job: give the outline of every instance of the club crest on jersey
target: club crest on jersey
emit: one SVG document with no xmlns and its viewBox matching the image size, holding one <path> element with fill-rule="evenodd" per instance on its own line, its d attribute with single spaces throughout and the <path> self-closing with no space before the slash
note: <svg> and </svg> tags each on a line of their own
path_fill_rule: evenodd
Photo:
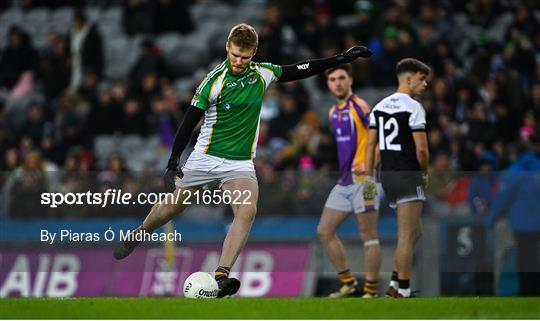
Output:
<svg viewBox="0 0 540 321">
<path fill-rule="evenodd" d="M 223 105 L 224 109 L 228 110 L 232 107 L 231 104 L 227 103 L 226 103 L 224 104 Z"/>
<path fill-rule="evenodd" d="M 250 76 L 247 81 L 249 85 L 251 85 L 257 82 L 258 79 L 256 74 L 254 74 Z"/>
</svg>

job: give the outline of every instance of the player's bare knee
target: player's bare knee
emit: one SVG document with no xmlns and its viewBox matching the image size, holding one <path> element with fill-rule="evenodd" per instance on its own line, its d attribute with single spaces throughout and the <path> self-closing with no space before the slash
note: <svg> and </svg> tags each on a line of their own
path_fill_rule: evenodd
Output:
<svg viewBox="0 0 540 321">
<path fill-rule="evenodd" d="M 333 237 L 335 233 L 330 229 L 322 225 L 319 225 L 317 228 L 317 232 L 318 238 L 322 241 L 320 242 L 325 242 L 329 240 Z"/>
<path fill-rule="evenodd" d="M 400 233 L 398 240 L 399 241 L 404 242 L 410 244 L 415 244 L 420 237 L 421 235 L 421 229 L 419 228 L 414 228 L 404 232 Z"/>
<path fill-rule="evenodd" d="M 257 211 L 257 208 L 255 204 L 243 204 L 238 207 L 237 212 L 240 213 L 240 218 L 250 222 L 253 222 L 255 219 Z"/>
</svg>

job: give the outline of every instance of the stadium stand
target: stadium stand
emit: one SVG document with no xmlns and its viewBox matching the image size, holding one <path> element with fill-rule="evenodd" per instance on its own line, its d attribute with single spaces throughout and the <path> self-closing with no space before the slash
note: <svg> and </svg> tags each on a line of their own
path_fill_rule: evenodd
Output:
<svg viewBox="0 0 540 321">
<path fill-rule="evenodd" d="M 157 15 L 167 9 L 150 1 L 142 1 L 141 7 L 131 7 L 130 1 L 118 2 L 85 1 L 84 12 L 91 23 L 95 23 L 103 46 L 104 74 L 94 82 L 90 71 L 85 69 L 81 87 L 71 88 L 55 74 L 71 78 L 70 48 L 64 43 L 66 56 L 51 61 L 55 43 L 67 40 L 72 29 L 75 7 L 56 3 L 48 6 L 38 2 L 22 5 L 17 2 L 0 12 L 0 133 L 2 182 L 9 181 L 12 169 L 23 166 L 32 151 L 37 151 L 42 159 L 62 168 L 73 155 L 76 159 L 75 172 L 83 166 L 98 174 L 106 170 L 112 155 L 120 154 L 126 162 L 126 170 L 137 179 L 144 168 L 160 173 L 167 158 L 175 129 L 180 122 L 194 90 L 206 70 L 224 58 L 224 41 L 231 26 L 242 21 L 254 24 L 260 33 L 261 44 L 256 60 L 289 64 L 307 57 L 332 54 L 359 42 L 371 47 L 375 55 L 368 61 L 355 61 L 355 90 L 372 105 L 392 90 L 395 83 L 393 68 L 400 57 L 411 56 L 421 58 L 434 67 L 428 93 L 421 101 L 427 112 L 433 172 L 445 171 L 445 177 L 434 175 L 430 204 L 447 215 L 479 213 L 467 196 L 471 177 L 459 173 L 480 169 L 488 153 L 496 161 L 498 170 L 503 170 L 516 160 L 523 144 L 538 149 L 540 105 L 540 12 L 526 2 L 492 1 L 486 7 L 479 1 L 425 2 L 415 1 L 405 2 L 350 0 L 337 7 L 330 1 L 301 3 L 297 16 L 290 13 L 295 4 L 278 5 L 265 1 L 182 1 L 180 24 L 164 26 Z M 313 169 L 337 169 L 326 119 L 327 108 L 333 103 L 321 77 L 289 85 L 278 85 L 265 99 L 257 162 L 259 168 L 269 168 L 284 181 L 290 171 L 298 177 L 313 176 L 315 181 L 333 182 L 334 177 L 326 171 L 309 172 Z M 318 215 L 321 198 L 316 188 L 307 184 L 300 189 L 305 197 L 314 201 L 313 210 L 303 208 L 305 214 Z M 38 66 L 32 66 L 16 57 L 34 52 L 39 56 Z M 53 77 L 59 89 L 49 89 Z M 457 174 L 450 177 L 450 169 Z"/>
</svg>

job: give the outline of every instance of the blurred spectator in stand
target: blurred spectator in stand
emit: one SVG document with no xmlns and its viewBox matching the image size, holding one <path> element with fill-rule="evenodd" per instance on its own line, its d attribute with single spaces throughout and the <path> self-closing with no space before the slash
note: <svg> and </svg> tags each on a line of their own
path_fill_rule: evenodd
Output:
<svg viewBox="0 0 540 321">
<path fill-rule="evenodd" d="M 85 70 L 82 83 L 78 90 L 78 93 L 82 99 L 92 107 L 97 105 L 98 101 L 98 78 L 96 74 L 91 69 Z"/>
<path fill-rule="evenodd" d="M 85 141 L 88 143 L 92 142 L 94 137 L 97 135 L 109 135 L 117 131 L 122 119 L 122 105 L 113 103 L 112 90 L 108 84 L 101 84 L 98 89 L 98 94 L 97 103 L 91 106 L 91 108 L 86 128 L 86 136 Z"/>
<path fill-rule="evenodd" d="M 59 163 L 63 163 L 63 160 L 67 154 L 67 150 L 74 145 L 78 145 L 83 143 L 84 126 L 88 114 L 90 110 L 88 104 L 85 103 L 76 92 L 67 92 L 60 100 L 58 109 L 56 113 L 54 121 L 55 125 L 55 132 L 58 134 L 56 143 L 60 154 L 60 159 L 54 159 Z"/>
<path fill-rule="evenodd" d="M 525 116 L 523 122 L 523 126 L 519 129 L 520 139 L 524 142 L 525 142 L 529 143 L 536 135 L 537 134 L 536 129 L 536 120 L 534 115 L 532 111 L 529 111 Z"/>
<path fill-rule="evenodd" d="M 471 23 L 474 25 L 486 28 L 493 22 L 496 17 L 502 10 L 500 1 L 491 1 L 493 0 L 485 1 L 469 1 L 465 7 L 468 15 L 471 19 Z"/>
<path fill-rule="evenodd" d="M 477 35 L 476 43 L 471 47 L 470 52 L 466 55 L 472 57 L 472 64 L 469 71 L 471 78 L 472 82 L 476 85 L 483 84 L 488 78 L 490 71 L 492 58 L 496 50 L 494 44 L 488 41 L 486 34 L 482 32 Z"/>
<path fill-rule="evenodd" d="M 482 217 L 486 217 L 489 209 L 493 201 L 498 188 L 498 174 L 494 171 L 498 169 L 498 163 L 497 156 L 492 152 L 484 152 L 481 157 L 479 166 L 477 171 L 473 173 L 468 192 L 468 197 L 469 209 L 472 215 Z"/>
<path fill-rule="evenodd" d="M 25 124 L 20 133 L 20 137 L 28 137 L 32 140 L 33 144 L 39 146 L 45 134 L 46 121 L 43 108 L 39 103 L 33 103 L 28 110 L 27 116 L 27 120 Z"/>
<path fill-rule="evenodd" d="M 122 189 L 127 180 L 132 180 L 131 176 L 126 166 L 123 158 L 118 154 L 113 154 L 109 160 L 108 167 L 97 174 L 97 192 L 105 193 L 109 189 Z M 100 210 L 100 214 L 109 217 L 126 215 L 129 214 L 133 215 L 136 213 L 129 213 L 123 212 L 123 206 L 119 204 L 112 204 Z"/>
<path fill-rule="evenodd" d="M 521 85 L 524 90 L 527 90 L 532 82 L 536 64 L 534 48 L 531 40 L 528 35 L 522 33 L 517 29 L 513 28 L 509 31 L 511 35 L 505 46 L 504 57 L 510 67 L 517 71 L 519 75 Z"/>
<path fill-rule="evenodd" d="M 124 160 L 119 154 L 113 154 L 109 160 L 108 167 L 102 171 L 98 175 L 98 181 L 101 190 L 109 188 L 113 188 L 120 189 L 124 183 L 125 179 L 130 176 Z"/>
<path fill-rule="evenodd" d="M 285 144 L 289 137 L 289 134 L 295 127 L 299 122 L 301 118 L 301 114 L 298 110 L 298 107 L 295 100 L 293 96 L 289 95 L 283 95 L 280 100 L 280 108 L 279 115 L 270 121 L 269 136 L 273 141 L 275 139 L 283 141 L 279 144 Z M 270 144 L 274 144 L 271 141 Z"/>
<path fill-rule="evenodd" d="M 283 215 L 286 210 L 292 206 L 293 200 L 290 193 L 289 187 L 284 184 L 281 174 L 275 170 L 271 164 L 261 159 L 256 159 L 255 161 L 260 183 L 261 195 L 272 195 L 272 198 L 265 197 L 261 197 L 258 206 L 258 211 L 260 211 L 260 215 Z"/>
<path fill-rule="evenodd" d="M 338 48 L 343 48 L 344 45 L 343 40 L 343 31 L 337 24 L 328 7 L 320 6 L 315 11 L 314 19 L 310 19 L 304 24 L 303 37 L 304 41 L 310 50 L 312 55 L 316 57 L 320 57 L 322 53 L 322 44 L 333 42 Z"/>
<path fill-rule="evenodd" d="M 534 115 L 537 120 L 540 120 L 540 79 L 537 80 L 537 81 L 532 84 L 530 92 L 531 92 L 531 96 L 529 100 L 526 104 L 528 108 L 532 111 Z M 537 128 L 537 132 L 540 132 L 540 128 Z M 540 122 L 538 122 L 537 125 L 538 127 L 540 124 Z"/>
<path fill-rule="evenodd" d="M 194 27 L 189 11 L 189 5 L 190 1 L 162 0 L 158 0 L 156 6 L 156 13 L 154 17 L 154 26 L 153 31 L 158 34 L 169 32 L 177 32 L 185 34 L 193 31 Z"/>
<path fill-rule="evenodd" d="M 18 152 L 16 148 L 8 148 L 4 154 L 1 170 L 6 172 L 10 172 L 15 169 L 20 165 L 19 156 Z"/>
<path fill-rule="evenodd" d="M 149 0 L 124 0 L 124 8 L 122 21 L 125 33 L 131 36 L 141 33 L 148 34 L 152 33 L 154 28 L 154 20 L 156 8 L 155 1 Z"/>
<path fill-rule="evenodd" d="M 517 161 L 506 170 L 501 177 L 501 189 L 494 199 L 493 204 L 490 208 L 487 223 L 488 227 L 492 227 L 497 220 L 504 215 L 508 215 L 510 226 L 514 233 L 514 238 L 516 242 L 517 258 L 517 267 L 520 279 L 520 285 L 519 294 L 525 296 L 536 296 L 540 295 L 540 244 L 540 203 L 538 199 L 540 192 L 540 156 L 534 153 L 528 152 L 522 154 Z"/>
<path fill-rule="evenodd" d="M 54 100 L 62 94 L 62 93 L 69 85 L 71 75 L 71 71 L 67 54 L 66 41 L 59 34 L 52 32 L 47 35 L 47 43 L 45 48 L 42 52 L 40 64 L 40 69 L 39 76 L 42 81 L 43 89 L 45 95 L 48 100 Z"/>
<path fill-rule="evenodd" d="M 428 138 L 430 149 L 430 153 L 434 154 L 435 155 L 441 153 L 448 153 L 450 149 L 449 143 L 448 141 L 441 130 L 437 127 L 438 128 L 433 128 L 429 130 L 428 134 Z"/>
<path fill-rule="evenodd" d="M 496 134 L 494 127 L 489 121 L 485 108 L 481 103 L 477 103 L 474 107 L 471 119 L 467 121 L 468 126 L 467 139 L 470 142 L 475 144 L 479 143 L 487 146 L 495 140 Z"/>
<path fill-rule="evenodd" d="M 371 41 L 374 31 L 372 27 L 373 25 L 373 5 L 370 1 L 366 0 L 359 0 L 355 2 L 355 15 L 356 19 L 355 24 L 352 31 L 356 41 L 361 44 L 367 44 Z"/>
<path fill-rule="evenodd" d="M 159 97 L 161 92 L 159 79 L 157 74 L 153 73 L 149 73 L 144 76 L 139 87 L 138 86 L 132 94 L 141 98 L 143 112 L 145 116 L 150 112 L 151 108 L 151 103 L 154 98 Z"/>
<path fill-rule="evenodd" d="M 261 119 L 263 122 L 267 122 L 273 119 L 279 115 L 279 109 L 280 91 L 278 86 L 270 86 L 267 90 L 267 92 L 265 96 L 262 104 Z"/>
<path fill-rule="evenodd" d="M 460 83 L 456 89 L 457 94 L 456 95 L 456 103 L 453 118 L 458 124 L 462 124 L 468 119 L 472 116 L 473 103 L 475 100 L 474 91 L 469 84 L 465 83 Z"/>
<path fill-rule="evenodd" d="M 454 187 L 456 176 L 456 174 L 454 170 L 450 168 L 449 158 L 446 153 L 440 153 L 435 155 L 433 165 L 430 166 L 428 170 L 429 178 L 429 184 L 427 188 L 428 204 L 427 202 L 428 212 L 437 216 L 442 216 L 450 214 L 452 210 L 450 206 L 446 201 Z"/>
<path fill-rule="evenodd" d="M 39 62 L 39 58 L 38 54 L 32 45 L 29 35 L 17 26 L 11 26 L 8 32 L 7 39 L 7 45 L 0 53 L 0 88 L 3 87 L 10 89 L 18 82 L 20 77 L 26 70 L 34 73 L 38 70 Z"/>
<path fill-rule="evenodd" d="M 271 62 L 275 64 L 287 64 L 294 63 L 299 53 L 297 42 L 297 37 L 293 28 L 283 22 L 280 8 L 278 3 L 270 3 L 267 7 L 265 13 L 265 17 L 259 32 L 259 45 L 257 53 L 258 60 Z"/>
<path fill-rule="evenodd" d="M 45 192 L 54 191 L 57 185 L 56 180 L 53 176 L 58 173 L 55 165 L 43 159 L 38 151 L 32 150 L 26 154 L 25 158 L 21 166 L 11 172 L 3 188 L 3 202 L 6 207 L 6 212 L 12 218 L 20 219 L 35 218 L 43 218 L 47 217 L 48 207 L 41 205 L 41 193 Z"/>
<path fill-rule="evenodd" d="M 147 123 L 145 115 L 142 109 L 141 102 L 140 100 L 134 97 L 132 97 L 127 99 L 124 105 L 123 112 L 123 117 L 121 127 L 122 134 L 127 135 L 131 134 L 142 135 L 146 136 L 147 132 Z"/>
<path fill-rule="evenodd" d="M 404 57 L 404 53 L 399 46 L 399 30 L 392 26 L 390 26 L 383 30 L 382 41 L 383 49 L 380 55 L 372 57 L 371 78 L 373 86 L 387 87 L 392 86 L 397 84 L 397 80 L 395 77 L 395 66 L 400 59 Z"/>
<path fill-rule="evenodd" d="M 68 38 L 68 48 L 71 58 L 71 74 L 70 89 L 77 90 L 83 81 L 84 73 L 90 69 L 100 80 L 102 76 L 104 68 L 104 58 L 102 42 L 102 38 L 96 25 L 88 21 L 83 11 L 77 10 L 74 15 L 73 27 Z"/>
<path fill-rule="evenodd" d="M 296 105 L 298 109 L 298 113 L 302 114 L 310 109 L 310 97 L 307 91 L 301 81 L 293 81 L 291 82 L 287 82 L 281 83 L 278 87 L 282 95 L 289 95 L 295 99 Z"/>
<path fill-rule="evenodd" d="M 508 143 L 515 141 L 517 135 L 516 134 L 518 126 L 516 126 L 516 122 L 514 113 L 510 112 L 509 108 L 504 102 L 500 101 L 494 101 L 494 115 L 496 119 L 495 123 L 496 139 Z"/>
<path fill-rule="evenodd" d="M 135 84 L 140 84 L 145 75 L 152 73 L 156 74 L 158 78 L 171 76 L 168 73 L 166 63 L 160 49 L 152 40 L 147 39 L 142 42 L 142 53 L 136 63 L 134 64 L 129 73 L 129 80 Z"/>
<path fill-rule="evenodd" d="M 162 97 L 156 97 L 152 102 L 152 109 L 151 113 L 147 116 L 147 126 L 149 134 L 155 134 L 159 135 L 161 144 L 164 146 L 170 147 L 173 145 L 177 127 L 176 122 L 171 111 L 168 107 L 165 101 Z"/>
</svg>

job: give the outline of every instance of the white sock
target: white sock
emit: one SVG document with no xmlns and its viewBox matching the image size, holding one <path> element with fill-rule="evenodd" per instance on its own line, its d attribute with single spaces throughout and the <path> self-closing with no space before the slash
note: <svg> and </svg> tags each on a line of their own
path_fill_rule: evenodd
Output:
<svg viewBox="0 0 540 321">
<path fill-rule="evenodd" d="M 389 285 L 390 287 L 395 289 L 397 290 L 399 288 L 398 283 L 398 281 L 395 281 L 391 280 Z"/>
<path fill-rule="evenodd" d="M 405 289 L 399 288 L 398 290 L 398 294 L 400 294 L 404 297 L 410 297 L 411 293 L 411 292 L 410 288 Z"/>
</svg>

